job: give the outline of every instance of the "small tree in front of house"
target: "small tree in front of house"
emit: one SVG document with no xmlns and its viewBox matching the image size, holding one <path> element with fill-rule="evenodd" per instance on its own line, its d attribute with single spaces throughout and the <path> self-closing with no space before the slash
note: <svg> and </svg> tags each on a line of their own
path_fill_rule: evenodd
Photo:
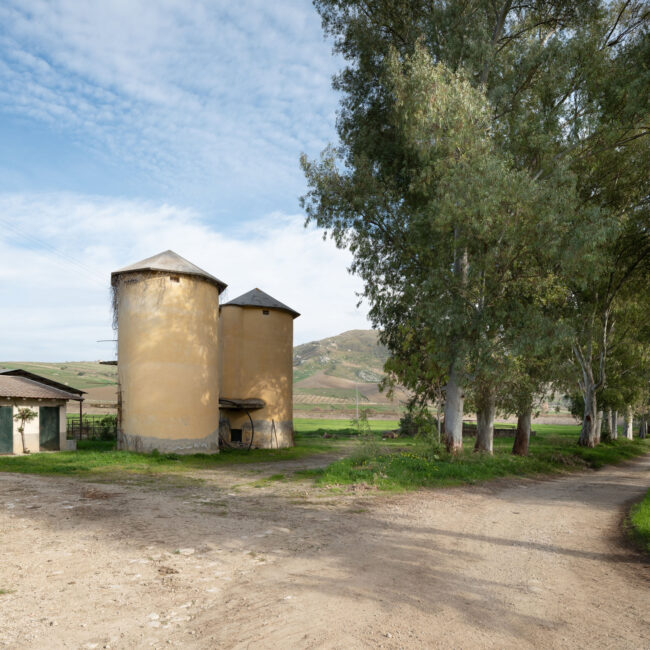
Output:
<svg viewBox="0 0 650 650">
<path fill-rule="evenodd" d="M 37 417 L 37 412 L 28 407 L 19 407 L 14 416 L 14 420 L 18 421 L 20 424 L 18 429 L 21 435 L 22 446 L 23 448 L 23 453 L 29 453 L 29 451 L 26 447 L 24 432 L 26 423 L 31 421 Z"/>
</svg>

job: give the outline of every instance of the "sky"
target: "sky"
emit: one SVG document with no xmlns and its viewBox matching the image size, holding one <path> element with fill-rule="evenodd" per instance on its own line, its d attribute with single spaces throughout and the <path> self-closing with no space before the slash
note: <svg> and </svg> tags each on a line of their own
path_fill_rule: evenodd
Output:
<svg viewBox="0 0 650 650">
<path fill-rule="evenodd" d="M 347 330 L 369 328 L 365 306 L 357 307 L 362 283 L 346 271 L 352 258 L 312 228 L 305 228 L 298 198 L 307 190 L 298 160 L 302 151 L 313 157 L 334 140 L 338 97 L 331 88 L 331 78 L 342 65 L 323 35 L 319 18 L 309 0 L 218 0 L 111 0 L 88 4 L 77 0 L 4 0 L 0 5 L 0 322 L 0 361 L 65 361 L 115 358 L 113 338 L 110 309 L 110 272 L 170 248 L 228 284 L 230 299 L 257 286 L 303 314 L 295 322 L 295 344 L 330 336 Z"/>
</svg>

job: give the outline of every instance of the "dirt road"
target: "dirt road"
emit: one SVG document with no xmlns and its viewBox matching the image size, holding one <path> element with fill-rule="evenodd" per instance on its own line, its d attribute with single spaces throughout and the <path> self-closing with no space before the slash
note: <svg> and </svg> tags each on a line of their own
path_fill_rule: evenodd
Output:
<svg viewBox="0 0 650 650">
<path fill-rule="evenodd" d="M 500 482 L 478 487 L 425 491 L 395 497 L 360 491 L 334 494 L 297 482 L 259 482 L 265 474 L 291 470 L 290 462 L 263 469 L 248 466 L 213 475 L 206 483 L 194 485 L 89 483 L 75 480 L 0 474 L 0 647 L 19 648 L 521 648 L 650 648 L 650 586 L 648 560 L 640 557 L 621 538 L 620 525 L 627 503 L 640 497 L 650 483 L 650 456 L 628 465 L 548 480 Z"/>
</svg>

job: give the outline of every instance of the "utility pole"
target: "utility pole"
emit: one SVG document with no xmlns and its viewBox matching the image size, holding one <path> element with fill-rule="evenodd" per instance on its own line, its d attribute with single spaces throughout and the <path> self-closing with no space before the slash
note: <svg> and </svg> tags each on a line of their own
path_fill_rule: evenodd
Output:
<svg viewBox="0 0 650 650">
<path fill-rule="evenodd" d="M 359 403 L 358 388 L 358 384 L 355 383 L 356 404 L 356 419 L 358 423 L 359 417 Z"/>
</svg>

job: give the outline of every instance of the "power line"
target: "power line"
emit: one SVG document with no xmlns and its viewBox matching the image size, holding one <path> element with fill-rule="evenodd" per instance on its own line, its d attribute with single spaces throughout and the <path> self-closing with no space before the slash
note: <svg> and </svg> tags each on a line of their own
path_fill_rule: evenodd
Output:
<svg viewBox="0 0 650 650">
<path fill-rule="evenodd" d="M 57 256 L 66 262 L 75 265 L 84 271 L 90 279 L 100 284 L 105 288 L 106 286 L 106 279 L 101 276 L 92 269 L 88 267 L 78 260 L 70 256 L 48 243 L 31 234 L 24 232 L 13 224 L 0 217 L 0 223 L 13 232 L 24 239 L 37 245 L 45 250 L 44 252 Z"/>
</svg>

